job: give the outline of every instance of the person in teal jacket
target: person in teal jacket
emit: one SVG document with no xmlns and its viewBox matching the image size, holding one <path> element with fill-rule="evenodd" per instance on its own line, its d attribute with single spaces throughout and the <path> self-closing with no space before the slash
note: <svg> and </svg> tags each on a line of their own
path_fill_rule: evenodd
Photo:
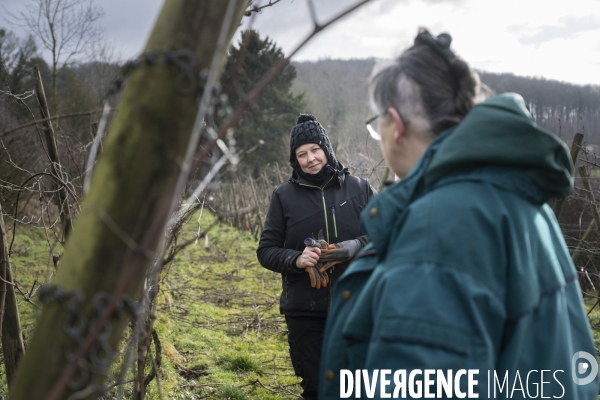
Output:
<svg viewBox="0 0 600 400">
<path fill-rule="evenodd" d="M 568 195 L 573 188 L 573 166 L 567 148 L 559 139 L 536 125 L 521 96 L 510 92 L 481 101 L 482 91 L 476 74 L 450 50 L 450 35 L 434 36 L 422 28 L 413 45 L 397 59 L 376 65 L 370 80 L 371 105 L 377 113 L 377 128 L 368 127 L 373 137 L 380 137 L 384 157 L 402 180 L 387 187 L 370 201 L 362 213 L 363 228 L 371 239 L 333 288 L 332 301 L 323 343 L 319 396 L 320 400 L 344 398 L 530 398 L 597 399 L 598 388 L 596 352 L 585 310 L 576 272 L 553 211 L 545 202 Z"/>
</svg>

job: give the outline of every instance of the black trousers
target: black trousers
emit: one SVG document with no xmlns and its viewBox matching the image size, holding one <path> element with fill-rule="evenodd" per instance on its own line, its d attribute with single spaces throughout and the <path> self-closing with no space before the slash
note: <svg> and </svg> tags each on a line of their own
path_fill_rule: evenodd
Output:
<svg viewBox="0 0 600 400">
<path fill-rule="evenodd" d="M 326 318 L 322 317 L 290 316 L 286 315 L 285 317 L 288 329 L 288 340 L 291 360 L 294 368 L 295 374 L 302 378 L 301 386 L 303 390 L 302 397 L 306 400 L 316 400 L 318 395 L 319 370 L 322 344 Z"/>
</svg>

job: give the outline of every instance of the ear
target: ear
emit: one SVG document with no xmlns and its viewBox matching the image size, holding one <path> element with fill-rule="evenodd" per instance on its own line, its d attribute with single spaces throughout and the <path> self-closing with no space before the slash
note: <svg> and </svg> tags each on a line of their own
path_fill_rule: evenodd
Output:
<svg viewBox="0 0 600 400">
<path fill-rule="evenodd" d="M 394 135 L 394 142 L 399 143 L 405 136 L 405 126 L 397 110 L 393 107 L 389 107 L 387 111 L 395 126 Z"/>
</svg>

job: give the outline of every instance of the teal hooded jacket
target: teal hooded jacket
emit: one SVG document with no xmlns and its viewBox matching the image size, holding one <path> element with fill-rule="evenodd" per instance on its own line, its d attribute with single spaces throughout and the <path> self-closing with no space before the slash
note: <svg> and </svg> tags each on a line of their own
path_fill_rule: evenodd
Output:
<svg viewBox="0 0 600 400">
<path fill-rule="evenodd" d="M 503 93 L 475 106 L 462 123 L 437 137 L 405 179 L 388 187 L 370 201 L 362 214 L 363 227 L 371 240 L 334 287 L 323 345 L 320 375 L 319 399 L 396 397 L 403 398 L 530 398 L 597 399 L 598 389 L 596 352 L 581 295 L 577 273 L 552 210 L 545 201 L 570 194 L 573 186 L 573 166 L 566 146 L 553 135 L 536 126 L 520 95 Z"/>
</svg>

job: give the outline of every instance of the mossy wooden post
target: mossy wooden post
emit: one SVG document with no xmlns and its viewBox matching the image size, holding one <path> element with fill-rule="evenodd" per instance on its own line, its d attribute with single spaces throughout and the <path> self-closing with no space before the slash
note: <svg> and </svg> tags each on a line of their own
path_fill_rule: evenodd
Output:
<svg viewBox="0 0 600 400">
<path fill-rule="evenodd" d="M 157 246 L 169 217 L 169 208 L 198 108 L 196 95 L 182 95 L 175 88 L 179 69 L 172 65 L 142 66 L 133 71 L 124 90 L 117 114 L 108 133 L 104 149 L 97 164 L 90 189 L 83 202 L 81 212 L 66 245 L 58 272 L 53 282 L 68 291 L 80 289 L 85 297 L 83 311 L 88 319 L 92 314 L 91 297 L 100 292 L 112 293 L 125 289 L 130 296 L 138 298 L 148 268 L 153 262 Z M 68 342 L 64 327 L 68 314 L 57 302 L 45 303 L 27 350 L 27 355 L 21 363 L 10 391 L 10 400 L 65 399 L 75 392 L 65 385 L 65 372 L 77 367 L 74 379 L 78 378 L 79 366 L 70 364 L 65 357 L 65 346 Z M 188 49 L 198 56 L 199 61 L 195 73 L 210 67 L 229 1 L 219 0 L 166 0 L 144 51 Z M 111 349 L 116 349 L 130 316 L 125 315 L 111 321 L 111 332 L 106 341 Z M 229 40 L 237 28 L 247 4 L 247 0 L 235 0 L 235 10 L 228 36 Z M 80 393 L 77 398 L 94 399 L 98 393 Z"/>
<path fill-rule="evenodd" d="M 51 162 L 51 173 L 64 182 L 64 179 L 54 132 L 51 121 L 45 121 L 43 124 L 45 128 L 44 132 L 47 148 L 47 153 Z M 62 184 L 57 182 L 57 205 L 59 210 L 61 223 L 63 228 L 63 237 L 65 241 L 72 228 L 72 223 L 70 213 L 70 208 L 67 195 L 67 190 Z M 40 111 L 41 117 L 45 119 L 50 118 L 50 115 L 40 72 L 38 67 L 34 67 L 33 74 L 36 84 L 36 95 Z"/>
<path fill-rule="evenodd" d="M 17 299 L 12 284 L 13 281 L 9 258 L 6 236 L 6 232 L 0 206 L 0 275 L 5 282 L 0 282 L 0 292 L 4 296 L 3 303 L 4 308 L 1 314 L 2 322 L 1 338 L 3 355 L 6 374 L 7 382 L 10 387 L 19 362 L 25 351 L 17 303 Z"/>
</svg>

